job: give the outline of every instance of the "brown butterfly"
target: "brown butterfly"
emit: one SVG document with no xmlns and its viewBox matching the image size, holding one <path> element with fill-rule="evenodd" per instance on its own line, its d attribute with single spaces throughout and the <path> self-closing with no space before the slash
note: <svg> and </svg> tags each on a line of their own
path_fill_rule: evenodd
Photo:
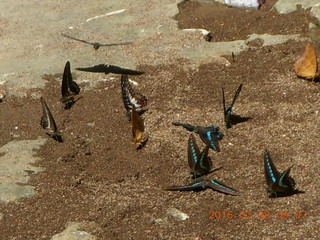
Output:
<svg viewBox="0 0 320 240">
<path fill-rule="evenodd" d="M 46 133 L 52 138 L 59 142 L 63 142 L 63 139 L 61 134 L 58 130 L 56 123 L 43 97 L 40 98 L 42 106 L 43 114 L 40 121 L 41 126 L 42 126 L 45 130 L 51 130 Z"/>
<path fill-rule="evenodd" d="M 131 117 L 132 123 L 132 134 L 133 136 L 132 141 L 137 145 L 137 149 L 139 149 L 143 147 L 147 141 L 148 139 L 148 135 L 145 131 L 144 133 L 144 124 L 143 120 L 138 113 L 134 105 L 132 105 Z"/>
<path fill-rule="evenodd" d="M 313 47 L 310 43 L 306 43 L 305 50 L 303 54 L 293 65 L 296 73 L 299 77 L 307 79 L 314 79 L 319 76 L 318 71 L 318 66 L 317 57 L 315 51 Z"/>
</svg>

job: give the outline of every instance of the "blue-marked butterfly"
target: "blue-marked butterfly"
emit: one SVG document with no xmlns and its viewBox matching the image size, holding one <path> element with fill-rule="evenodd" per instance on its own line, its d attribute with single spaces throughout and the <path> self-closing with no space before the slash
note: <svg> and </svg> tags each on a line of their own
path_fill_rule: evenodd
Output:
<svg viewBox="0 0 320 240">
<path fill-rule="evenodd" d="M 72 75 L 70 67 L 70 63 L 68 60 L 65 66 L 62 80 L 61 91 L 62 96 L 61 101 L 61 102 L 66 104 L 65 107 L 65 109 L 70 109 L 75 102 L 76 102 L 74 99 L 74 95 L 78 95 L 80 91 L 80 87 L 78 85 L 75 81 L 73 81 Z"/>
<path fill-rule="evenodd" d="M 200 126 L 194 126 L 190 124 L 186 123 L 174 122 L 172 122 L 173 125 L 178 126 L 182 126 L 188 130 L 189 131 L 197 133 L 200 137 L 202 141 L 212 149 L 219 152 L 220 150 L 219 139 L 220 141 L 223 137 L 223 135 L 220 131 L 219 133 L 219 127 L 213 125 L 213 126 L 204 127 Z"/>
<path fill-rule="evenodd" d="M 227 128 L 231 128 L 233 123 L 233 118 L 238 115 L 234 115 L 233 116 L 232 111 L 234 104 L 238 97 L 242 89 L 242 85 L 241 83 L 237 90 L 235 94 L 232 102 L 230 106 L 226 106 L 224 90 L 223 86 L 222 88 L 223 106 L 224 116 L 224 120 L 226 124 Z"/>
<path fill-rule="evenodd" d="M 182 186 L 174 186 L 165 188 L 165 190 L 174 191 L 200 191 L 210 188 L 214 190 L 222 193 L 231 195 L 235 195 L 236 196 L 241 194 L 236 190 L 232 188 L 227 186 L 220 182 L 216 180 L 198 180 L 188 185 Z"/>
<path fill-rule="evenodd" d="M 63 142 L 63 139 L 61 134 L 58 130 L 56 123 L 43 97 L 40 98 L 42 106 L 43 114 L 41 118 L 40 123 L 43 129 L 49 130 L 51 130 L 46 133 L 52 138 L 59 142 Z"/>
<path fill-rule="evenodd" d="M 196 140 L 193 134 L 191 132 L 188 142 L 188 163 L 190 168 L 190 172 L 193 176 L 195 178 L 208 174 L 210 171 L 212 166 L 212 162 L 208 156 L 209 146 L 207 145 L 201 153 L 197 145 Z"/>
<path fill-rule="evenodd" d="M 128 77 L 127 75 L 122 74 L 121 77 L 121 84 L 122 96 L 125 108 L 127 111 L 126 115 L 130 118 L 132 107 L 133 106 L 135 106 L 136 111 L 141 115 L 143 113 L 147 110 L 146 108 L 147 102 L 147 98 L 141 94 L 137 93 L 135 93 L 129 82 Z"/>
<path fill-rule="evenodd" d="M 136 145 L 138 150 L 144 146 L 148 139 L 148 135 L 144 130 L 144 124 L 143 120 L 139 115 L 136 110 L 134 105 L 132 105 L 131 117 L 132 121 L 132 133 L 133 137 L 132 140 Z"/>
<path fill-rule="evenodd" d="M 276 168 L 272 160 L 268 151 L 265 151 L 264 156 L 264 164 L 265 176 L 268 187 L 267 186 L 267 191 L 272 194 L 268 198 L 272 198 L 288 196 L 292 195 L 296 193 L 303 193 L 300 191 L 295 189 L 295 183 L 294 179 L 289 176 L 291 168 L 293 167 L 293 165 L 286 170 L 282 173 L 280 175 L 280 173 Z"/>
</svg>

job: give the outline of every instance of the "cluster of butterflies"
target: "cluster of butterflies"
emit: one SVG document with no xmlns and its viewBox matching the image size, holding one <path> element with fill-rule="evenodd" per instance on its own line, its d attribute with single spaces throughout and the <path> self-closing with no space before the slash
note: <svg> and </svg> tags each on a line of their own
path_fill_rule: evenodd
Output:
<svg viewBox="0 0 320 240">
<path fill-rule="evenodd" d="M 240 195 L 240 192 L 233 188 L 227 186 L 221 182 L 213 179 L 207 180 L 203 180 L 201 177 L 213 172 L 211 159 L 208 156 L 208 152 L 210 148 L 215 151 L 220 151 L 219 141 L 225 136 L 218 130 L 220 130 L 218 126 L 209 126 L 205 127 L 201 126 L 196 126 L 186 123 L 173 122 L 172 124 L 176 126 L 181 126 L 192 132 L 197 133 L 206 146 L 201 153 L 198 147 L 194 136 L 191 132 L 188 142 L 188 163 L 190 168 L 190 172 L 194 181 L 190 184 L 182 186 L 174 186 L 165 188 L 165 190 L 174 191 L 200 191 L 209 188 L 222 193 L 232 195 Z M 289 175 L 291 167 L 281 174 L 276 168 L 271 159 L 267 150 L 264 155 L 264 160 L 265 176 L 268 187 L 267 188 L 271 198 L 287 196 L 297 193 L 301 193 L 301 191 L 295 189 L 295 182 Z M 222 87 L 222 99 L 224 115 L 224 119 L 227 129 L 238 123 L 251 119 L 232 114 L 233 107 L 242 89 L 242 83 L 238 88 L 235 94 L 232 102 L 230 106 L 226 106 L 224 90 Z"/>
<path fill-rule="evenodd" d="M 141 148 L 146 142 L 148 138 L 148 134 L 144 132 L 144 122 L 140 115 L 147 110 L 146 108 L 147 102 L 147 98 L 139 93 L 135 93 L 128 79 L 128 74 L 133 75 L 139 75 L 144 73 L 142 72 L 111 65 L 100 64 L 92 67 L 84 68 L 76 68 L 77 70 L 95 72 L 103 72 L 107 74 L 111 72 L 114 73 L 121 74 L 121 86 L 124 105 L 127 111 L 127 115 L 130 121 L 132 121 L 132 133 L 133 137 L 132 140 L 137 146 L 137 148 Z M 75 95 L 80 94 L 80 86 L 73 80 L 69 61 L 65 64 L 61 87 L 61 102 L 65 104 L 65 109 L 70 109 L 74 103 L 82 97 L 75 99 Z M 43 97 L 40 97 L 43 113 L 40 122 L 42 127 L 47 130 L 47 134 L 58 142 L 63 142 L 63 138 L 61 132 L 59 132 L 56 122 L 46 102 Z"/>
<path fill-rule="evenodd" d="M 188 123 L 173 122 L 172 124 L 176 126 L 181 126 L 191 132 L 197 133 L 206 146 L 201 153 L 197 145 L 195 136 L 191 133 L 188 140 L 188 162 L 192 176 L 194 180 L 191 184 L 183 186 L 174 186 L 165 188 L 166 190 L 175 191 L 199 191 L 209 188 L 222 193 L 232 195 L 240 195 L 239 191 L 227 186 L 221 182 L 213 179 L 203 181 L 202 177 L 213 172 L 211 159 L 208 156 L 209 149 L 219 152 L 220 150 L 219 141 L 224 137 L 223 133 L 219 132 L 220 128 L 217 126 L 194 126 Z M 146 143 L 148 139 L 148 134 L 144 130 L 144 122 L 141 116 L 147 109 L 147 98 L 141 94 L 134 91 L 127 76 L 130 75 L 140 75 L 145 72 L 128 69 L 113 65 L 100 64 L 95 66 L 75 69 L 82 71 L 112 73 L 121 74 L 121 89 L 123 101 L 127 117 L 132 123 L 132 140 L 136 145 L 137 149 L 142 148 Z M 264 162 L 265 176 L 268 187 L 267 190 L 271 195 L 268 197 L 280 197 L 292 195 L 298 193 L 304 193 L 295 188 L 295 181 L 289 175 L 292 166 L 282 173 L 277 170 L 271 159 L 268 151 L 264 152 Z M 303 54 L 294 64 L 295 73 L 300 77 L 313 80 L 319 76 L 317 58 L 313 46 L 309 43 L 307 43 Z M 61 102 L 65 104 L 65 109 L 70 109 L 74 103 L 82 97 L 75 100 L 74 96 L 80 94 L 80 88 L 77 83 L 73 81 L 70 66 L 69 60 L 65 66 L 61 88 Z M 63 142 L 63 138 L 57 127 L 57 125 L 51 112 L 43 97 L 40 97 L 43 113 L 40 123 L 43 128 L 48 130 L 47 134 L 58 142 Z M 248 120 L 251 118 L 238 116 L 232 113 L 233 107 L 242 89 L 242 83 L 234 95 L 233 100 L 230 106 L 226 106 L 224 88 L 222 88 L 222 99 L 224 115 L 224 120 L 227 128 L 231 128 L 234 125 Z M 105 45 L 97 43 L 92 43 L 65 35 L 63 36 L 93 45 L 95 49 Z"/>
</svg>

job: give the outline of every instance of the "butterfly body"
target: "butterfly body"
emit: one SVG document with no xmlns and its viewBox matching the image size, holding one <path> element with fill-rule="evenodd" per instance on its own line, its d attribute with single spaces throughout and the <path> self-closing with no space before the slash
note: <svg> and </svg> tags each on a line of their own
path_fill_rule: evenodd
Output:
<svg viewBox="0 0 320 240">
<path fill-rule="evenodd" d="M 85 43 L 93 46 L 95 50 L 97 50 L 102 46 L 109 46 L 126 45 L 131 44 L 131 42 L 116 43 L 106 44 L 101 43 L 97 42 L 91 42 L 84 40 L 73 37 L 66 34 L 61 34 L 61 35 L 70 39 Z"/>
<path fill-rule="evenodd" d="M 294 65 L 294 69 L 297 75 L 302 78 L 308 79 L 312 79 L 316 78 L 319 74 L 318 73 L 318 66 L 317 57 L 315 51 L 313 47 L 310 43 L 307 43 L 303 54 L 293 65 Z"/>
<path fill-rule="evenodd" d="M 241 83 L 237 90 L 235 94 L 232 102 L 230 106 L 226 106 L 225 96 L 224 92 L 224 88 L 222 88 L 223 105 L 224 115 L 224 120 L 227 127 L 227 128 L 231 128 L 232 126 L 232 119 L 234 115 L 233 116 L 232 111 L 234 104 L 238 97 L 242 89 L 242 85 Z"/>
<path fill-rule="evenodd" d="M 295 181 L 289 176 L 292 166 L 290 167 L 282 173 L 279 172 L 276 168 L 272 160 L 268 151 L 267 150 L 264 154 L 264 162 L 265 176 L 268 187 L 267 186 L 267 190 L 270 194 L 271 192 L 270 198 L 275 197 L 289 196 L 297 192 L 295 189 Z"/>
<path fill-rule="evenodd" d="M 208 156 L 209 146 L 207 145 L 201 153 L 197 145 L 194 135 L 191 132 L 188 142 L 188 163 L 190 168 L 190 172 L 193 176 L 195 178 L 208 174 L 210 172 L 212 164 L 210 159 Z"/>
<path fill-rule="evenodd" d="M 227 186 L 219 181 L 210 179 L 212 180 L 199 180 L 192 183 L 188 185 L 182 186 L 174 186 L 165 188 L 165 190 L 174 191 L 201 191 L 206 189 L 209 188 L 216 191 L 226 194 L 233 195 L 240 195 L 240 193 L 236 190 L 232 188 Z"/>
<path fill-rule="evenodd" d="M 186 123 L 174 122 L 172 124 L 176 126 L 182 126 L 188 130 L 189 131 L 197 133 L 200 137 L 202 141 L 212 149 L 219 152 L 220 150 L 219 139 L 220 141 L 223 137 L 223 135 L 220 131 L 219 133 L 219 127 L 217 126 L 210 126 L 206 127 L 198 126 L 194 126 L 190 124 Z"/>
<path fill-rule="evenodd" d="M 131 114 L 133 104 L 134 105 L 136 110 L 140 115 L 147 110 L 146 108 L 147 102 L 147 98 L 141 94 L 137 93 L 135 93 L 129 82 L 128 77 L 127 75 L 122 74 L 121 77 L 121 84 L 122 96 L 125 108 L 127 111 L 126 115 L 130 118 Z"/>
<path fill-rule="evenodd" d="M 73 104 L 75 103 L 74 96 L 74 95 L 78 95 L 80 92 L 80 88 L 76 82 L 74 81 L 73 80 L 70 66 L 70 62 L 68 61 L 65 66 L 62 80 L 61 91 L 62 99 L 61 97 L 61 102 L 66 104 L 65 110 L 66 109 L 70 109 Z"/>
<path fill-rule="evenodd" d="M 113 65 L 104 64 L 101 64 L 90 67 L 82 68 L 76 68 L 77 70 L 91 72 L 103 72 L 106 74 L 113 73 L 117 74 L 136 75 L 140 75 L 144 73 L 140 71 L 128 69 Z"/>
<path fill-rule="evenodd" d="M 63 142 L 63 139 L 61 134 L 58 130 L 56 123 L 43 97 L 40 98 L 42 106 L 43 114 L 40 121 L 40 124 L 44 129 L 49 130 L 47 133 L 49 136 L 59 142 Z"/>
<path fill-rule="evenodd" d="M 136 145 L 138 150 L 144 146 L 148 139 L 148 135 L 144 130 L 144 123 L 142 118 L 141 118 L 136 110 L 134 105 L 132 105 L 131 117 L 132 123 L 132 133 L 133 137 L 132 140 Z"/>
</svg>

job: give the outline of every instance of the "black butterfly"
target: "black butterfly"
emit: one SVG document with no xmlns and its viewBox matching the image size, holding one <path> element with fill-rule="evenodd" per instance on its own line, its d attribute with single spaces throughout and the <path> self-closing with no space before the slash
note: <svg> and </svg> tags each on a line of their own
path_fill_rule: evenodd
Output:
<svg viewBox="0 0 320 240">
<path fill-rule="evenodd" d="M 269 197 L 269 198 L 289 196 L 294 194 L 297 193 L 302 193 L 302 192 L 295 189 L 295 183 L 294 179 L 289 176 L 291 168 L 293 167 L 293 165 L 286 170 L 281 174 L 280 173 L 276 168 L 271 159 L 270 155 L 268 151 L 265 151 L 264 156 L 264 164 L 265 176 L 268 187 L 267 191 L 272 194 Z"/>
<path fill-rule="evenodd" d="M 213 126 L 204 127 L 200 126 L 194 126 L 190 124 L 186 123 L 174 122 L 172 122 L 173 125 L 178 126 L 182 126 L 188 130 L 189 131 L 193 132 L 198 133 L 202 141 L 212 149 L 219 152 L 220 151 L 219 140 L 223 139 L 223 135 L 220 131 L 219 133 L 219 127 L 213 125 Z"/>
<path fill-rule="evenodd" d="M 40 98 L 42 106 L 43 114 L 40 121 L 41 126 L 45 129 L 50 130 L 50 131 L 46 133 L 52 138 L 59 142 L 63 142 L 63 139 L 61 134 L 58 130 L 56 123 L 43 97 Z"/>
<path fill-rule="evenodd" d="M 137 93 L 135 93 L 129 82 L 128 77 L 127 75 L 122 74 L 121 77 L 121 84 L 122 96 L 125 108 L 127 111 L 126 115 L 130 118 L 132 109 L 132 105 L 134 105 L 136 110 L 140 115 L 146 111 L 147 99 L 146 97 L 141 94 Z"/>
<path fill-rule="evenodd" d="M 116 43 L 106 44 L 102 44 L 98 42 L 91 42 L 84 40 L 78 39 L 74 37 L 64 34 L 60 34 L 63 36 L 73 40 L 79 41 L 84 43 L 89 44 L 93 46 L 95 50 L 97 50 L 102 46 L 111 46 L 124 45 L 128 45 L 132 43 L 130 42 Z"/>
<path fill-rule="evenodd" d="M 225 194 L 234 195 L 240 195 L 240 193 L 236 190 L 232 188 L 227 186 L 220 182 L 216 180 L 199 180 L 201 181 L 196 181 L 188 185 L 182 186 L 174 186 L 165 188 L 165 190 L 174 191 L 200 191 L 210 188 L 214 190 Z"/>
<path fill-rule="evenodd" d="M 237 116 L 232 114 L 232 109 L 234 104 L 238 97 L 240 93 L 242 88 L 242 84 L 241 83 L 237 90 L 235 94 L 232 102 L 230 106 L 227 107 L 226 105 L 224 92 L 224 88 L 222 88 L 223 105 L 224 115 L 224 120 L 226 124 L 227 128 L 231 128 L 232 126 L 233 121 L 233 116 Z"/>
<path fill-rule="evenodd" d="M 70 109 L 72 105 L 76 102 L 74 99 L 74 95 L 78 95 L 80 91 L 80 88 L 76 82 L 74 81 L 73 80 L 70 68 L 70 63 L 68 60 L 65 66 L 63 76 L 61 88 L 61 92 L 62 96 L 61 101 L 66 104 L 65 107 L 65 109 Z"/>
<path fill-rule="evenodd" d="M 209 173 L 212 166 L 212 162 L 208 156 L 209 146 L 207 145 L 201 153 L 197 145 L 194 135 L 191 132 L 188 142 L 188 162 L 190 169 L 190 173 L 194 175 L 192 176 L 195 178 L 205 175 Z"/>
<path fill-rule="evenodd" d="M 118 66 L 112 65 L 103 64 L 99 64 L 91 67 L 81 68 L 76 68 L 77 70 L 91 72 L 104 72 L 105 74 L 112 73 L 119 74 L 136 75 L 140 75 L 144 73 L 144 72 L 128 69 L 123 68 Z"/>
</svg>

